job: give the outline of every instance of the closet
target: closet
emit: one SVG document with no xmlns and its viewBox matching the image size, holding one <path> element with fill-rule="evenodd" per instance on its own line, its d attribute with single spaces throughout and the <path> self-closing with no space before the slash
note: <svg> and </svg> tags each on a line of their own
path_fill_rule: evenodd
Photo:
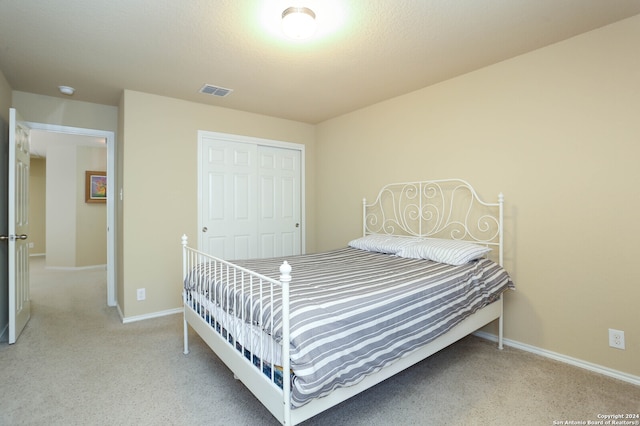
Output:
<svg viewBox="0 0 640 426">
<path fill-rule="evenodd" d="M 304 146 L 291 143 L 202 131 L 199 135 L 198 225 L 200 230 L 198 244 L 200 250 L 225 259 L 238 259 L 285 256 L 300 254 L 303 246 L 303 172 Z"/>
</svg>

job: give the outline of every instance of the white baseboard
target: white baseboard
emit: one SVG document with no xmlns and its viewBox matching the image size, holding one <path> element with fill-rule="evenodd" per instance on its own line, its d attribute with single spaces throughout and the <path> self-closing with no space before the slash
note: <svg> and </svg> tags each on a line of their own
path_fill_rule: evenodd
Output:
<svg viewBox="0 0 640 426">
<path fill-rule="evenodd" d="M 528 352 L 578 367 L 633 384 L 640 387 L 640 377 L 615 370 L 602 366 L 554 352 L 543 349 L 530 345 L 504 338 L 503 345 L 510 346 Z M 494 342 L 498 342 L 498 337 L 493 334 L 481 331 L 477 331 L 472 334 L 477 336 Z"/>
<path fill-rule="evenodd" d="M 184 308 L 179 308 L 162 311 L 141 315 L 129 317 L 123 317 L 122 313 L 118 305 L 118 311 L 122 320 L 122 323 L 125 324 L 144 320 L 156 318 L 169 315 L 179 314 L 184 312 Z"/>
<path fill-rule="evenodd" d="M 50 270 L 70 271 L 91 270 L 104 270 L 108 269 L 106 264 L 102 264 L 100 265 L 93 265 L 78 267 L 59 267 L 45 266 L 45 269 Z"/>
</svg>

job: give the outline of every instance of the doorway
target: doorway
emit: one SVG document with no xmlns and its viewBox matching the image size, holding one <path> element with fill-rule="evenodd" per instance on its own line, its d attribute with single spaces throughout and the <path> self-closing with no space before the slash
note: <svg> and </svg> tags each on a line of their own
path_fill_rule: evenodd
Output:
<svg viewBox="0 0 640 426">
<path fill-rule="evenodd" d="M 107 174 L 108 182 L 106 192 L 106 258 L 107 280 L 107 306 L 116 306 L 115 265 L 115 190 L 115 135 L 112 131 L 78 128 L 73 127 L 30 122 L 28 125 L 32 130 L 50 133 L 54 133 L 60 136 L 69 135 L 69 138 L 73 137 L 82 136 L 94 140 L 102 140 L 106 143 L 107 159 Z"/>
</svg>

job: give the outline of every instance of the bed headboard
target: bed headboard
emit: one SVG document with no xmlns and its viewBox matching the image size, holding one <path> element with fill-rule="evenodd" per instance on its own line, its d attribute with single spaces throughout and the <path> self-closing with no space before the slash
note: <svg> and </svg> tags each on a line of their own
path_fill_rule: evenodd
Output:
<svg viewBox="0 0 640 426">
<path fill-rule="evenodd" d="M 472 186 L 466 181 L 459 179 L 445 179 L 425 181 L 388 184 L 380 190 L 375 201 L 370 204 L 363 198 L 363 235 L 374 234 L 383 234 L 443 238 L 469 241 L 491 247 L 494 255 L 497 251 L 497 262 L 503 265 L 503 195 L 499 193 L 497 203 L 487 203 L 480 199 Z"/>
</svg>

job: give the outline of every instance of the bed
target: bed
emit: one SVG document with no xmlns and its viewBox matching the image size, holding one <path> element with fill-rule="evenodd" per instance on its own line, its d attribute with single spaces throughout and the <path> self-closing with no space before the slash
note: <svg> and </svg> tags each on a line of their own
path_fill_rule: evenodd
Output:
<svg viewBox="0 0 640 426">
<path fill-rule="evenodd" d="M 326 252 L 280 258 L 226 261 L 189 247 L 187 237 L 182 237 L 183 255 L 184 353 L 188 354 L 188 326 L 192 328 L 281 424 L 298 424 L 392 376 L 493 321 L 498 320 L 498 348 L 502 349 L 503 319 L 503 293 L 514 285 L 503 267 L 503 195 L 494 203 L 483 202 L 468 182 L 456 179 L 390 184 L 383 187 L 373 203 L 362 201 L 362 236 L 352 240 L 344 247 Z"/>
</svg>

